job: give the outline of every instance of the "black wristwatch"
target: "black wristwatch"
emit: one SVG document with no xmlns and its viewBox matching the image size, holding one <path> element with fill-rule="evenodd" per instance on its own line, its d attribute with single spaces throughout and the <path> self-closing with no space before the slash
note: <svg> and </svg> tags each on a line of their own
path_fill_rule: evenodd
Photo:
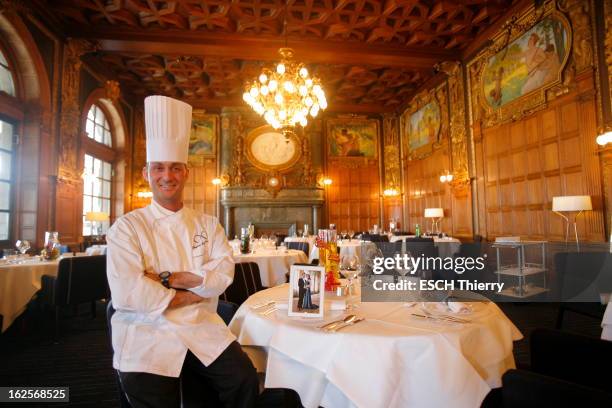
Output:
<svg viewBox="0 0 612 408">
<path fill-rule="evenodd" d="M 162 285 L 166 287 L 166 288 L 170 288 L 169 281 L 169 279 L 172 274 L 172 272 L 168 271 L 162 271 L 162 272 L 158 274 L 158 275 L 161 280 Z"/>
</svg>

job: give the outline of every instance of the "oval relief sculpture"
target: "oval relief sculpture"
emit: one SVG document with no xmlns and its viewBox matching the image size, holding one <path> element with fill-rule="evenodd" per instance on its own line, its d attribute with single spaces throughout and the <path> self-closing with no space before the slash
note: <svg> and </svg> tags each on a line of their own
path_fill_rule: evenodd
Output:
<svg viewBox="0 0 612 408">
<path fill-rule="evenodd" d="M 296 136 L 292 135 L 288 137 L 268 126 L 263 126 L 253 130 L 246 138 L 246 154 L 249 161 L 256 167 L 264 171 L 275 170 L 280 171 L 289 169 L 298 161 L 301 155 L 301 146 Z"/>
</svg>

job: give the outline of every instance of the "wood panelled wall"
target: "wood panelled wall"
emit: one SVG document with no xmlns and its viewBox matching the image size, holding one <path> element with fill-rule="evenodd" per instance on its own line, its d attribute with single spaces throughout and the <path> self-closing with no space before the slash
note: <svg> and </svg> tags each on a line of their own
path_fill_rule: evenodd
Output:
<svg viewBox="0 0 612 408">
<path fill-rule="evenodd" d="M 206 159 L 205 164 L 190 167 L 189 177 L 185 186 L 183 196 L 185 205 L 197 211 L 201 211 L 206 214 L 218 217 L 217 196 L 217 187 L 212 184 L 212 180 L 217 176 L 217 159 Z"/>
<path fill-rule="evenodd" d="M 592 74 L 588 72 L 577 79 L 578 83 L 577 90 L 555 100 L 546 108 L 522 120 L 486 129 L 482 132 L 476 131 L 474 136 L 479 190 L 483 193 L 479 195 L 479 216 L 480 230 L 490 239 L 505 235 L 519 235 L 524 238 L 554 240 L 564 240 L 564 219 L 551 211 L 552 196 L 565 195 L 591 195 L 594 210 L 585 212 L 578 218 L 579 235 L 581 240 L 604 241 L 603 204 L 599 164 L 594 137 L 596 133 L 595 100 Z"/>
<path fill-rule="evenodd" d="M 380 224 L 380 184 L 379 169 L 377 164 L 365 165 L 357 167 L 351 167 L 344 165 L 338 160 L 334 161 L 330 160 L 327 165 L 327 174 L 334 182 L 326 189 L 326 207 L 329 223 L 335 223 L 338 231 L 348 230 L 359 231 L 367 231 L 375 224 Z M 328 227 L 322 224 L 321 228 Z"/>
</svg>

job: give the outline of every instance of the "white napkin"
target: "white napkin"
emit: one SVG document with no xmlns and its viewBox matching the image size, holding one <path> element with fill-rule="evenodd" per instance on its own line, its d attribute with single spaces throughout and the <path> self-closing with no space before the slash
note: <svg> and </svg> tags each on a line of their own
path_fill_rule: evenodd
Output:
<svg viewBox="0 0 612 408">
<path fill-rule="evenodd" d="M 456 301 L 449 301 L 448 304 L 448 308 L 449 308 L 451 312 L 458 314 L 464 313 L 469 313 L 471 310 L 470 306 L 464 303 Z"/>
</svg>

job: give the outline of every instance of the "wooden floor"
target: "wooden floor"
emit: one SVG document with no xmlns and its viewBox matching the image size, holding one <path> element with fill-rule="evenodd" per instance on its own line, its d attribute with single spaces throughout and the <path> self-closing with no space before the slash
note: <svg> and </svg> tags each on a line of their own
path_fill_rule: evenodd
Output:
<svg viewBox="0 0 612 408">
<path fill-rule="evenodd" d="M 70 386 L 70 404 L 49 403 L 50 407 L 68 406 L 77 407 L 118 407 L 118 397 L 109 342 L 107 335 L 104 309 L 105 304 L 99 303 L 97 317 L 92 320 L 88 305 L 83 305 L 75 317 L 72 310 L 67 310 L 63 320 L 61 341 L 56 345 L 52 338 L 53 319 L 51 314 L 45 316 L 39 312 L 34 305 L 0 337 L 0 386 Z M 499 305 L 525 336 L 525 339 L 515 343 L 514 353 L 518 367 L 525 367 L 529 365 L 529 353 L 528 340 L 530 332 L 537 327 L 553 328 L 556 320 L 557 310 L 556 305 L 546 304 L 501 304 Z M 563 329 L 587 335 L 598 337 L 600 333 L 599 321 L 567 311 Z M 19 404 L 20 407 L 26 407 L 26 404 Z M 37 403 L 36 407 L 45 406 Z"/>
</svg>

